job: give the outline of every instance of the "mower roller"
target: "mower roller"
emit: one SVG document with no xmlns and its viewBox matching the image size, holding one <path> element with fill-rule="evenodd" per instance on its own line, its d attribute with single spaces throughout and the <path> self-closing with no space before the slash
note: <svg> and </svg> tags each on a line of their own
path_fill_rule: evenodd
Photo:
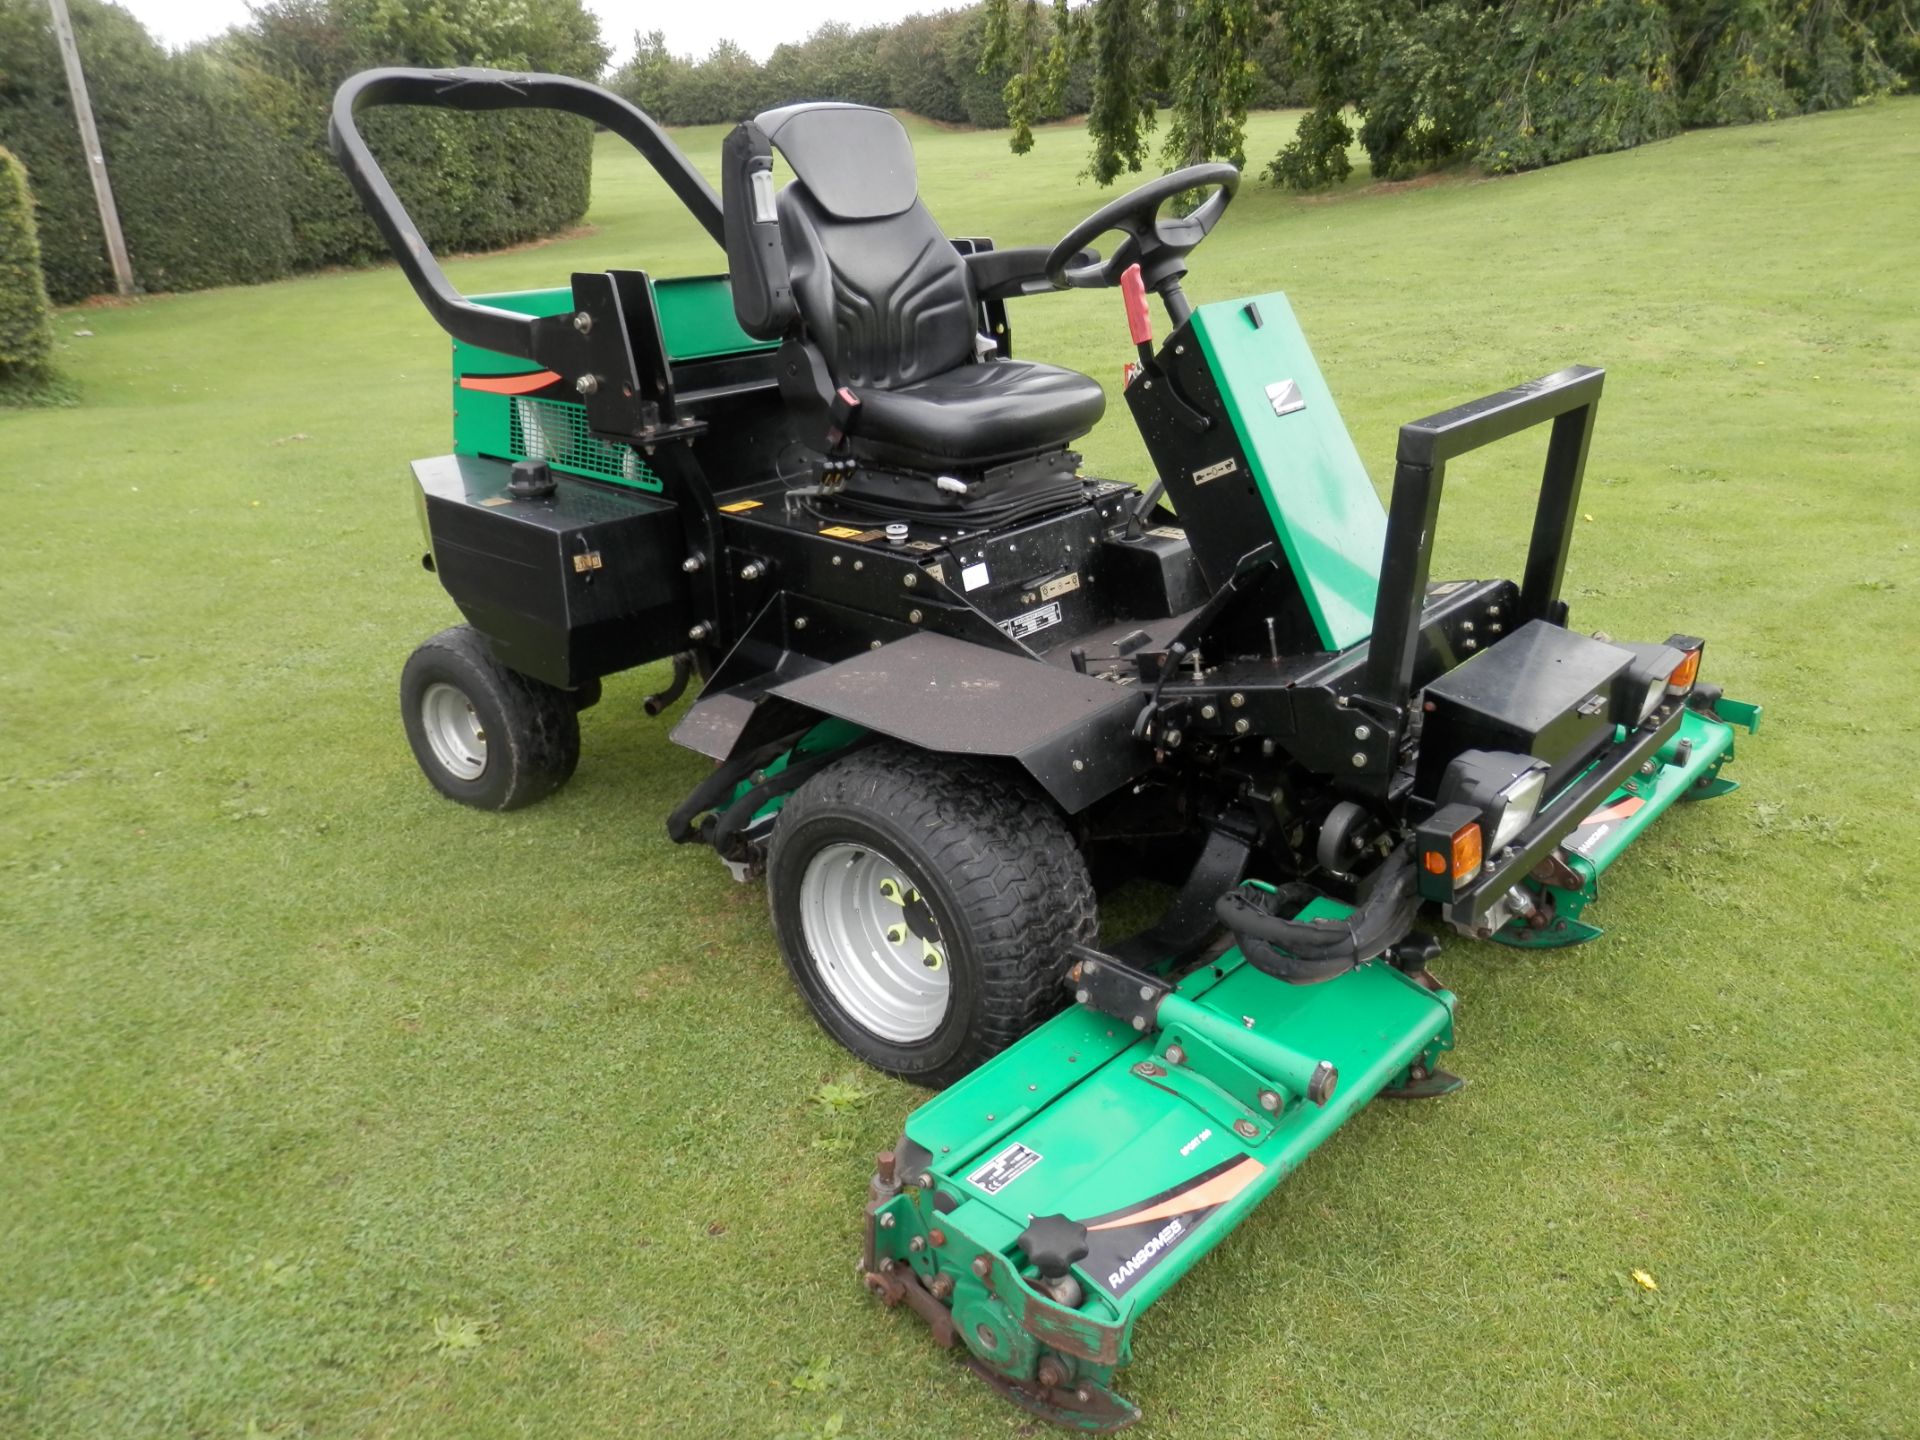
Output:
<svg viewBox="0 0 1920 1440">
<path fill-rule="evenodd" d="M 1402 426 L 1387 504 L 1376 494 L 1284 293 L 1192 306 L 1181 287 L 1190 255 L 1227 213 L 1240 179 L 1230 165 L 1188 166 L 1110 202 L 1050 247 L 1011 248 L 943 233 L 920 200 L 907 133 L 886 111 L 820 102 L 763 112 L 725 138 L 718 193 L 646 114 L 595 86 L 558 76 L 386 69 L 354 76 L 335 97 L 332 147 L 423 303 L 453 339 L 453 452 L 413 463 L 424 555 L 466 621 L 420 645 L 401 673 L 402 722 L 419 765 L 440 792 L 479 809 L 515 809 L 567 782 L 605 675 L 671 660 L 671 679 L 643 708 L 663 714 L 698 680 L 671 736 L 714 764 L 666 821 L 673 841 L 709 847 L 739 881 L 764 878 L 781 955 L 825 1031 L 871 1065 L 936 1089 L 875 1168 L 861 1273 L 874 1296 L 911 1309 L 1009 1398 L 1063 1425 L 1111 1430 L 1138 1413 L 1113 1387 L 1137 1318 L 1319 1144 L 1372 1099 L 1446 1095 L 1456 1000 L 1433 976 L 1437 929 L 1526 949 L 1591 941 L 1599 877 L 1673 802 L 1725 794 L 1735 726 L 1756 730 L 1760 712 L 1703 681 L 1700 636 L 1630 644 L 1572 630 L 1561 590 L 1604 374 L 1577 365 Z M 575 274 L 564 288 L 467 298 L 449 284 L 358 132 L 360 111 L 394 103 L 475 111 L 546 107 L 587 118 L 632 144 L 725 254 L 725 273 L 668 279 L 632 269 Z M 1103 387 L 1071 369 L 1014 358 L 1008 301 L 1081 288 L 1119 288 L 1130 344 L 1123 393 L 1155 469 L 1147 487 L 1085 476 L 1072 444 L 1102 418 Z M 1522 579 L 1432 580 L 1428 571 L 1447 466 L 1471 451 L 1540 426 L 1547 446 Z M 1097 895 L 1137 876 L 1171 882 L 1165 913 L 1130 940 L 1101 946 Z M 1155 343 L 1150 295 L 1170 327 Z"/>
</svg>

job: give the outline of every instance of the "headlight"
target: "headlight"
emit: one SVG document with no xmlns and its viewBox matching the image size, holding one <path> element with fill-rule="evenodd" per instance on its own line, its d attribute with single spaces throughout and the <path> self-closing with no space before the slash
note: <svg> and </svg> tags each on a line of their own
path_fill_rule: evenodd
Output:
<svg viewBox="0 0 1920 1440">
<path fill-rule="evenodd" d="M 1544 791 L 1548 770 L 1543 762 L 1534 761 L 1535 768 L 1528 770 L 1499 792 L 1503 805 L 1493 831 L 1492 846 L 1495 851 L 1502 849 L 1528 825 L 1537 813 Z"/>
<path fill-rule="evenodd" d="M 1616 677 L 1611 715 L 1615 723 L 1632 729 L 1644 722 L 1665 698 L 1677 667 L 1683 667 L 1687 657 L 1683 651 L 1673 645 L 1613 642 L 1631 655 L 1630 664 Z"/>
<path fill-rule="evenodd" d="M 1548 763 L 1532 755 L 1469 749 L 1450 763 L 1440 786 L 1437 806 L 1462 805 L 1479 810 L 1489 854 L 1497 853 L 1524 830 L 1539 810 L 1549 772 Z"/>
</svg>

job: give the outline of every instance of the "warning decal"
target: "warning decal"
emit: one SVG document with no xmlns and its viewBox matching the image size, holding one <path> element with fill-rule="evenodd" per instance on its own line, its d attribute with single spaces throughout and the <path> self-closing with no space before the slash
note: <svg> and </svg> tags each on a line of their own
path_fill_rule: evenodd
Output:
<svg viewBox="0 0 1920 1440">
<path fill-rule="evenodd" d="M 1039 1153 L 1016 1141 L 967 1176 L 967 1182 L 990 1196 L 995 1195 L 1023 1173 L 1037 1165 L 1043 1158 Z"/>
</svg>

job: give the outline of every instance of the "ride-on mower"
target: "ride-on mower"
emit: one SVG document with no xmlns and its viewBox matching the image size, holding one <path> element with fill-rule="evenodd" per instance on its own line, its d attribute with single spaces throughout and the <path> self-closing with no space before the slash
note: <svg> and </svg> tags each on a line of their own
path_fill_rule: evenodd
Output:
<svg viewBox="0 0 1920 1440">
<path fill-rule="evenodd" d="M 1703 680 L 1700 637 L 1625 644 L 1573 631 L 1560 592 L 1603 375 L 1576 366 L 1402 426 L 1388 504 L 1377 498 L 1283 293 L 1193 306 L 1181 290 L 1190 255 L 1228 211 L 1240 176 L 1221 163 L 1182 168 L 1110 203 L 1045 250 L 945 236 L 919 199 L 908 135 L 884 110 L 817 102 L 764 112 L 726 137 L 719 195 L 644 113 L 595 86 L 556 76 L 387 69 L 353 77 L 335 99 L 331 143 L 423 303 L 453 339 L 454 453 L 415 462 L 425 556 L 468 623 L 420 645 L 401 677 L 402 719 L 421 769 L 444 794 L 478 808 L 515 808 L 566 782 L 604 675 L 671 658 L 672 682 L 645 703 L 657 715 L 701 680 L 672 737 L 717 763 L 666 821 L 673 840 L 709 846 L 740 881 L 764 875 L 783 959 L 821 1026 L 869 1064 L 944 1091 L 910 1116 L 870 1186 L 862 1275 L 874 1296 L 910 1308 L 1008 1397 L 1060 1423 L 1104 1431 L 1137 1415 L 1112 1387 L 1138 1317 L 1320 1143 L 1371 1099 L 1445 1095 L 1456 1000 L 1428 970 L 1440 950 L 1421 920 L 1522 949 L 1588 941 L 1599 877 L 1672 802 L 1724 794 L 1734 728 L 1760 715 Z M 630 141 L 724 252 L 727 274 L 668 279 L 628 270 L 573 274 L 569 287 L 466 299 L 449 285 L 358 133 L 357 112 L 381 104 L 571 111 Z M 1119 288 L 1133 347 L 1124 394 L 1157 472 L 1149 489 L 1084 476 L 1072 444 L 1102 418 L 1103 389 L 1078 372 L 1014 357 L 1007 302 L 1070 288 Z M 1471 450 L 1544 424 L 1546 457 L 1522 580 L 1430 580 L 1429 563 L 1447 464 Z M 1172 880 L 1166 913 L 1130 941 L 1099 949 L 1093 876 Z M 1171 328 L 1155 346 L 1148 294 Z"/>
</svg>

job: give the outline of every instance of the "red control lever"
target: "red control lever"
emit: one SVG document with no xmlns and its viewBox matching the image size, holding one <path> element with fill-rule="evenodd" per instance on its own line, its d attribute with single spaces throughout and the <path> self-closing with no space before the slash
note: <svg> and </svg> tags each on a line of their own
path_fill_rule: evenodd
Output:
<svg viewBox="0 0 1920 1440">
<path fill-rule="evenodd" d="M 1138 347 L 1150 347 L 1153 341 L 1152 324 L 1146 296 L 1146 292 L 1139 265 L 1134 263 L 1123 272 L 1120 283 L 1129 327 L 1130 337 Z"/>
</svg>

